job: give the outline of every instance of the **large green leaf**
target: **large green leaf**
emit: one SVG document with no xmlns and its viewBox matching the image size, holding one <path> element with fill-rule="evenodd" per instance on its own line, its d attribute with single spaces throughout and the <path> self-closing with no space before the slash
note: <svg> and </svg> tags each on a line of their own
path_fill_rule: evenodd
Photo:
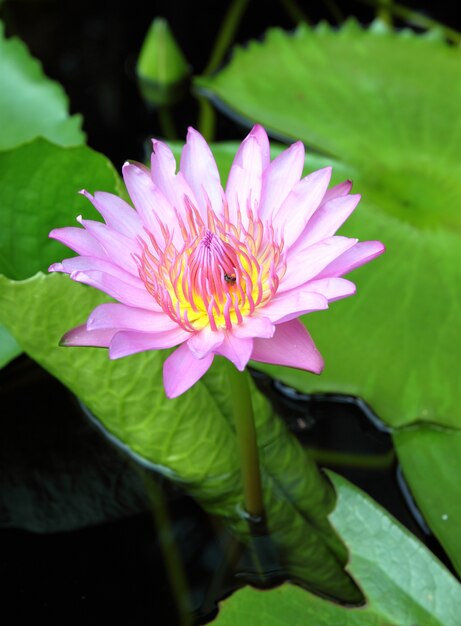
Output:
<svg viewBox="0 0 461 626">
<path fill-rule="evenodd" d="M 11 278 L 18 280 L 26 278 L 41 270 L 45 271 L 50 264 L 70 252 L 61 244 L 48 238 L 49 231 L 54 227 L 74 225 L 76 217 L 84 211 L 86 216 L 94 219 L 97 214 L 88 201 L 77 193 L 83 186 L 91 191 L 101 189 L 117 192 L 118 178 L 110 162 L 104 157 L 85 146 L 63 149 L 42 139 L 38 139 L 30 143 L 10 151 L 0 152 L 0 272 Z"/>
<path fill-rule="evenodd" d="M 457 571 L 461 573 L 460 531 L 461 527 L 460 470 L 461 446 L 461 432 L 427 425 L 398 430 L 394 435 L 395 446 L 402 466 L 404 476 L 411 486 L 413 495 L 420 505 L 424 517 L 450 556 Z"/>
<path fill-rule="evenodd" d="M 339 30 L 323 26 L 313 29 L 303 25 L 293 35 L 271 29 L 262 42 L 252 42 L 244 49 L 237 49 L 230 64 L 214 77 L 199 78 L 197 84 L 216 100 L 241 117 L 262 123 L 280 135 L 304 140 L 307 145 L 338 158 L 364 199 L 341 232 L 362 239 L 380 239 L 387 245 L 386 255 L 350 275 L 359 288 L 356 297 L 332 304 L 331 311 L 311 314 L 304 319 L 327 363 L 321 378 L 291 369 L 266 367 L 267 372 L 304 391 L 332 391 L 359 395 L 394 429 L 423 421 L 459 431 L 461 427 L 461 387 L 459 383 L 461 336 L 458 323 L 461 313 L 461 161 L 458 154 L 461 141 L 461 52 L 459 46 L 450 46 L 432 34 L 422 36 L 406 31 L 397 34 L 378 24 L 367 30 L 350 21 Z M 432 470 L 429 458 L 421 456 L 420 481 L 425 483 L 425 489 L 414 483 L 414 472 L 406 472 L 421 508 L 427 513 L 434 498 L 449 497 L 452 492 L 447 473 L 439 485 L 430 479 Z M 461 552 L 460 538 L 451 526 L 438 524 L 436 531 L 453 558 Z M 461 461 L 458 455 L 450 461 L 454 476 L 461 473 Z"/>
<path fill-rule="evenodd" d="M 259 591 L 249 588 L 243 589 L 222 603 L 219 615 L 213 623 L 217 626 L 236 626 L 241 623 L 253 626 L 330 626 L 334 625 L 361 626 L 458 626 L 461 601 L 461 586 L 433 556 L 429 551 L 380 507 L 356 488 L 340 477 L 331 474 L 338 496 L 337 506 L 332 516 L 333 523 L 344 539 L 350 551 L 350 561 L 348 568 L 355 579 L 363 589 L 367 602 L 364 607 L 353 609 L 331 603 L 294 586 L 287 584 L 270 591 Z"/>
<path fill-rule="evenodd" d="M 62 145 L 76 145 L 84 142 L 84 136 L 81 130 L 81 116 L 69 116 L 67 98 L 61 86 L 45 76 L 38 61 L 31 57 L 25 45 L 16 38 L 5 39 L 3 25 L 0 21 L 0 118 L 2 122 L 0 130 L 0 150 L 9 149 L 31 140 L 39 136 L 45 137 Z"/>
<path fill-rule="evenodd" d="M 390 165 L 404 162 L 407 155 L 419 157 L 431 172 L 436 155 L 437 164 L 458 165 L 458 141 L 461 130 L 458 102 L 461 95 L 461 57 L 459 47 L 448 45 L 433 35 L 417 36 L 408 31 L 395 33 L 378 21 L 369 29 L 364 29 L 351 19 L 338 30 L 323 24 L 315 29 L 301 24 L 293 35 L 276 28 L 269 30 L 262 41 L 251 41 L 243 48 L 236 48 L 230 63 L 214 76 L 196 78 L 197 86 L 240 116 L 259 121 L 280 135 L 302 140 L 317 150 L 344 160 L 374 167 L 376 161 Z"/>
</svg>

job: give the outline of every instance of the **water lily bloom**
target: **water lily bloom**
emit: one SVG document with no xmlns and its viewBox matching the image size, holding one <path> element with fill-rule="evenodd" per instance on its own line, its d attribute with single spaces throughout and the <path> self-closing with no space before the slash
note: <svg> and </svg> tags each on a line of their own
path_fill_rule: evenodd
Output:
<svg viewBox="0 0 461 626">
<path fill-rule="evenodd" d="M 164 362 L 164 384 L 167 396 L 176 397 L 188 389 L 209 369 L 215 355 L 223 355 L 242 371 L 250 360 L 286 365 L 320 374 L 324 362 L 304 325 L 297 318 L 302 314 L 327 308 L 329 302 L 354 294 L 355 285 L 341 276 L 382 253 L 385 247 L 378 241 L 363 242 L 334 234 L 356 206 L 361 196 L 352 194 L 349 180 L 328 190 L 331 173 L 329 166 L 301 179 L 305 157 L 303 143 L 296 142 L 270 162 L 268 136 L 262 127 L 256 125 L 238 148 L 224 192 L 210 147 L 199 133 L 190 127 L 177 174 L 174 156 L 166 144 L 154 139 L 150 170 L 141 164 L 128 162 L 123 167 L 123 177 L 134 208 L 110 193 L 82 191 L 102 216 L 106 223 L 76 218 L 81 226 L 55 229 L 49 234 L 79 254 L 51 266 L 50 271 L 66 272 L 74 280 L 97 288 L 118 301 L 99 305 L 84 324 L 68 332 L 62 339 L 63 346 L 108 346 L 110 358 L 115 359 L 143 351 L 177 347 Z"/>
</svg>

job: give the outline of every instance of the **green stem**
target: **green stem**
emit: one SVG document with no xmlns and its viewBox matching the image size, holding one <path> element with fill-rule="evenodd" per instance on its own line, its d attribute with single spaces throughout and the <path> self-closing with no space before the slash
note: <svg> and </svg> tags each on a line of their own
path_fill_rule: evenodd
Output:
<svg viewBox="0 0 461 626">
<path fill-rule="evenodd" d="M 201 74 L 204 76 L 210 75 L 218 69 L 225 55 L 233 41 L 238 27 L 249 2 L 249 0 L 233 0 L 222 22 L 207 65 Z M 208 142 L 213 141 L 214 137 L 216 122 L 216 114 L 214 109 L 210 103 L 203 97 L 199 97 L 199 110 L 198 129 Z"/>
<path fill-rule="evenodd" d="M 296 25 L 302 22 L 307 23 L 308 25 L 309 21 L 306 15 L 300 8 L 297 4 L 295 0 L 280 0 L 281 5 L 282 5 L 286 12 L 294 23 Z"/>
<path fill-rule="evenodd" d="M 189 599 L 190 597 L 186 575 L 182 563 L 181 557 L 176 542 L 169 517 L 167 506 L 162 492 L 155 480 L 147 471 L 140 469 L 147 495 L 151 506 L 151 510 L 156 524 L 159 541 L 163 555 L 169 581 L 176 603 L 180 626 L 192 626 L 192 610 Z"/>
<path fill-rule="evenodd" d="M 249 0 L 233 0 L 223 20 L 213 47 L 209 61 L 202 75 L 208 75 L 217 70 L 222 61 L 224 56 L 232 42 L 241 19 L 247 7 Z"/>
<path fill-rule="evenodd" d="M 330 14 L 335 21 L 339 24 L 341 24 L 344 20 L 345 19 L 335 0 L 323 0 L 323 2 L 326 6 Z"/>
<path fill-rule="evenodd" d="M 165 139 L 169 140 L 173 140 L 177 139 L 177 135 L 172 113 L 170 106 L 160 106 L 157 111 L 160 127 L 163 135 Z"/>
<path fill-rule="evenodd" d="M 405 20 L 414 25 L 427 29 L 437 29 L 442 32 L 446 39 L 456 44 L 461 43 L 461 33 L 427 16 L 403 6 L 393 3 L 389 7 L 389 3 L 384 0 L 357 0 L 362 4 L 370 5 L 379 8 L 383 6 L 387 6 L 388 10 L 395 16 Z"/>
<path fill-rule="evenodd" d="M 241 373 L 232 365 L 229 369 L 229 380 L 234 414 L 236 433 L 239 448 L 244 491 L 244 499 L 246 511 L 252 518 L 264 518 L 264 510 L 256 433 L 250 390 L 246 372 Z"/>
<path fill-rule="evenodd" d="M 199 112 L 198 127 L 202 135 L 208 143 L 212 142 L 214 138 L 216 122 L 216 117 L 215 112 L 210 102 L 203 97 L 198 97 L 199 107 Z"/>
<path fill-rule="evenodd" d="M 382 1 L 378 4 L 377 17 L 389 26 L 392 27 L 393 24 L 392 11 L 393 0 L 380 0 Z"/>
</svg>

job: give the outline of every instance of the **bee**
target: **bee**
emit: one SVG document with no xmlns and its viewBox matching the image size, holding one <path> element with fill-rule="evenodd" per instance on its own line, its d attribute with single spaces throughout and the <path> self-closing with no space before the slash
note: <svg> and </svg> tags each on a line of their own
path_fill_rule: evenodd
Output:
<svg viewBox="0 0 461 626">
<path fill-rule="evenodd" d="M 224 273 L 224 279 L 227 283 L 231 284 L 235 284 L 236 280 L 236 276 L 234 274 L 230 275 L 226 273 Z"/>
</svg>

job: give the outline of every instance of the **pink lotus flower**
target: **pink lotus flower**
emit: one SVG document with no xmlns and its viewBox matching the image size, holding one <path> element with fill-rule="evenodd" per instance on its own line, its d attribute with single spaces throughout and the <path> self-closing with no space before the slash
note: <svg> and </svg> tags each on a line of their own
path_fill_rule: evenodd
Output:
<svg viewBox="0 0 461 626">
<path fill-rule="evenodd" d="M 354 283 L 339 277 L 382 253 L 385 247 L 378 241 L 361 242 L 333 234 L 355 208 L 361 196 L 352 194 L 349 180 L 327 191 L 332 168 L 321 169 L 301 179 L 305 156 L 303 145 L 298 141 L 270 162 L 268 137 L 262 127 L 255 126 L 240 146 L 234 160 L 224 193 L 214 158 L 204 138 L 196 131 L 190 128 L 177 175 L 175 157 L 165 144 L 154 140 L 150 171 L 141 164 L 126 163 L 123 168 L 124 180 L 135 209 L 121 199 L 106 192 L 83 193 L 105 219 L 105 223 L 77 218 L 82 227 L 68 227 L 53 230 L 50 234 L 80 255 L 52 265 L 50 271 L 66 272 L 74 280 L 96 287 L 119 302 L 102 304 L 91 313 L 86 323 L 68 332 L 62 339 L 63 346 L 108 346 L 110 358 L 115 359 L 142 351 L 180 346 L 164 362 L 164 384 L 167 395 L 174 398 L 188 389 L 208 370 L 216 354 L 224 356 L 242 371 L 250 360 L 285 365 L 320 373 L 324 363 L 310 336 L 298 317 L 303 314 L 327 308 L 329 302 L 354 294 Z"/>
</svg>

